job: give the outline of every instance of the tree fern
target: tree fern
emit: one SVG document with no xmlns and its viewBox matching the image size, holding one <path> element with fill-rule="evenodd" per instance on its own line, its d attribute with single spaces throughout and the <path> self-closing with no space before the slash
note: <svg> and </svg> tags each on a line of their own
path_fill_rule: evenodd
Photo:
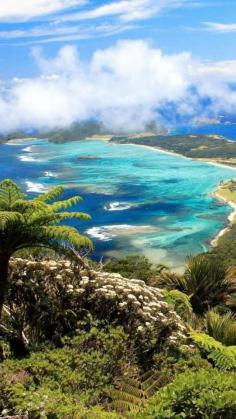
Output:
<svg viewBox="0 0 236 419">
<path fill-rule="evenodd" d="M 56 249 L 61 248 L 68 248 L 72 246 L 77 250 L 83 247 L 92 249 L 92 243 L 88 238 L 80 234 L 77 228 L 61 225 L 66 220 L 71 219 L 86 220 L 90 219 L 90 215 L 80 212 L 67 211 L 69 208 L 81 201 L 81 197 L 77 196 L 64 200 L 58 200 L 64 192 L 63 187 L 58 186 L 47 192 L 33 199 L 25 199 L 25 195 L 16 183 L 9 179 L 0 182 L 0 317 L 6 292 L 8 277 L 8 266 L 10 257 L 17 251 L 23 248 L 36 247 L 48 247 Z"/>
<path fill-rule="evenodd" d="M 213 361 L 214 365 L 220 369 L 227 370 L 236 369 L 236 346 L 226 346 L 212 337 L 200 332 L 192 331 L 190 335 L 192 339 L 197 345 L 200 349 L 206 355 L 209 360 Z"/>
</svg>

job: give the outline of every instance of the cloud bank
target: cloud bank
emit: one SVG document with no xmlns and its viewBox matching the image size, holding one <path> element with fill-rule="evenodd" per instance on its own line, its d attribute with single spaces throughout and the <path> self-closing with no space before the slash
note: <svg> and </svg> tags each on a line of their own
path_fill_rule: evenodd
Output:
<svg viewBox="0 0 236 419">
<path fill-rule="evenodd" d="M 0 83 L 0 109 L 1 131 L 6 132 L 18 129 L 43 129 L 67 126 L 73 122 L 86 120 L 94 118 L 104 123 L 106 127 L 114 131 L 135 131 L 142 130 L 146 124 L 154 120 L 166 124 L 174 124 L 178 121 L 190 121 L 197 117 L 207 117 L 216 115 L 223 112 L 232 113 L 236 112 L 236 61 L 225 62 L 207 63 L 196 60 L 190 54 L 185 52 L 178 54 L 168 55 L 144 41 L 122 41 L 107 49 L 97 51 L 88 63 L 81 61 L 78 51 L 74 46 L 66 46 L 62 48 L 54 59 L 48 60 L 39 49 L 34 50 L 34 57 L 39 67 L 39 76 L 35 78 L 23 79 L 14 79 L 9 84 Z"/>
</svg>

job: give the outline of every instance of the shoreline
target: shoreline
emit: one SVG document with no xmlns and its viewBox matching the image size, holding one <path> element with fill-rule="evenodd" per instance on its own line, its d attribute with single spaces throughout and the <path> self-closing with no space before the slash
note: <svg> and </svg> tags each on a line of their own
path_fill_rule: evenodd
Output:
<svg viewBox="0 0 236 419">
<path fill-rule="evenodd" d="M 213 248 L 217 246 L 218 244 L 219 239 L 231 229 L 233 223 L 236 218 L 236 203 L 229 201 L 223 197 L 216 191 L 212 193 L 212 196 L 219 200 L 223 201 L 225 203 L 233 209 L 233 210 L 227 218 L 228 222 L 229 220 L 229 225 L 220 230 L 217 234 L 210 242 L 210 247 Z M 138 144 L 126 143 L 121 145 L 131 145 L 139 147 L 143 147 L 159 152 L 172 155 L 175 156 L 181 157 L 185 159 L 195 161 L 199 161 L 203 163 L 208 164 L 227 169 L 236 170 L 236 167 L 233 167 L 229 165 L 219 163 L 215 161 L 208 160 L 197 158 L 193 158 L 187 157 L 179 153 L 174 152 L 158 147 L 145 145 L 143 144 Z M 119 144 L 121 143 L 116 143 Z"/>
<path fill-rule="evenodd" d="M 196 160 L 198 159 L 193 159 L 185 156 L 179 153 L 178 153 L 164 149 L 159 147 L 146 145 L 144 144 L 126 143 L 121 143 L 113 141 L 111 144 L 115 144 L 131 146 L 143 147 L 144 148 L 151 149 L 152 151 L 156 151 L 158 152 L 167 154 L 183 158 L 183 159 L 192 160 Z"/>
<path fill-rule="evenodd" d="M 225 203 L 230 206 L 233 210 L 228 217 L 229 225 L 225 227 L 221 230 L 219 232 L 216 236 L 210 243 L 212 247 L 217 247 L 219 239 L 226 233 L 231 230 L 232 226 L 233 223 L 236 218 L 236 203 L 229 201 L 223 197 L 217 192 L 217 191 L 213 193 L 213 196 L 217 199 L 224 202 Z"/>
<path fill-rule="evenodd" d="M 236 166 L 229 165 L 217 162 L 217 161 L 209 159 L 199 158 L 188 157 L 183 155 L 183 154 L 168 150 L 160 147 L 147 145 L 143 144 L 129 143 L 122 143 L 114 141 L 111 142 L 111 143 L 123 145 L 135 146 L 139 147 L 143 147 L 159 152 L 179 157 L 189 160 L 202 162 L 203 163 L 212 165 L 228 169 L 235 170 L 236 170 Z"/>
</svg>

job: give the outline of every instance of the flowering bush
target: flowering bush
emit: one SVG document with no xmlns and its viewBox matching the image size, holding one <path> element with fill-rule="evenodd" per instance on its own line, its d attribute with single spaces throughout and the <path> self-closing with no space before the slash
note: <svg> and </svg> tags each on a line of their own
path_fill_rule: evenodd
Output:
<svg viewBox="0 0 236 419">
<path fill-rule="evenodd" d="M 17 328 L 24 332 L 26 338 L 34 342 L 53 339 L 55 343 L 64 335 L 74 332 L 79 321 L 90 315 L 96 318 L 122 325 L 126 333 L 141 340 L 149 341 L 154 339 L 155 343 L 175 346 L 186 340 L 186 331 L 181 319 L 172 308 L 165 302 L 162 290 L 147 286 L 143 281 L 123 278 L 120 274 L 93 271 L 89 276 L 85 270 L 80 270 L 68 261 L 62 261 L 47 260 L 38 262 L 15 258 L 12 262 L 12 271 L 11 288 L 8 295 L 8 303 L 10 314 L 9 318 L 13 328 Z"/>
</svg>

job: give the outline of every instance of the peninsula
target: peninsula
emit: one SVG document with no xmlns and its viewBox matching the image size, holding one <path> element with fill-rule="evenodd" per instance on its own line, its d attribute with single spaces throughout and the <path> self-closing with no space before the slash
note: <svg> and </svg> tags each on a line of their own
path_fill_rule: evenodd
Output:
<svg viewBox="0 0 236 419">
<path fill-rule="evenodd" d="M 217 135 L 189 135 L 161 135 L 135 136 L 115 136 L 110 140 L 113 142 L 123 144 L 130 144 L 146 146 L 156 148 L 156 149 L 181 155 L 192 159 L 196 159 L 216 164 L 225 165 L 236 168 L 236 142 L 228 140 L 224 137 Z"/>
</svg>

